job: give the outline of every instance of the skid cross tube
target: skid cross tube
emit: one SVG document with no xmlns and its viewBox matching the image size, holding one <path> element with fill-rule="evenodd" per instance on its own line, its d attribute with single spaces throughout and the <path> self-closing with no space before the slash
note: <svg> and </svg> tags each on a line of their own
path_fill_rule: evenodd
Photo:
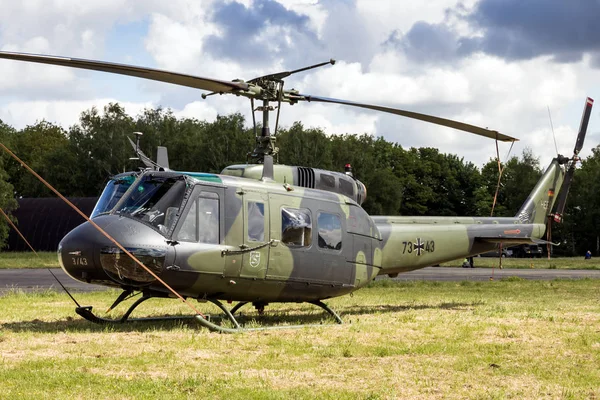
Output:
<svg viewBox="0 0 600 400">
<path fill-rule="evenodd" d="M 129 318 L 132 312 L 142 303 L 156 296 L 143 296 L 133 303 L 121 318 L 117 319 L 102 318 L 94 314 L 92 306 L 78 307 L 75 310 L 78 315 L 91 322 L 99 324 L 124 324 L 128 322 L 152 322 L 188 320 L 195 319 L 197 323 L 213 332 L 226 333 L 238 333 L 256 331 L 305 328 L 324 325 L 318 324 L 294 325 L 271 326 L 252 328 L 243 328 L 233 314 L 242 307 L 251 302 L 239 302 L 230 310 L 226 307 L 219 300 L 213 299 L 209 299 L 208 301 L 218 307 L 225 315 L 226 319 L 230 321 L 233 327 L 228 327 L 217 324 L 211 321 L 210 318 L 204 318 L 199 315 L 177 316 L 150 317 L 140 318 Z M 321 308 L 334 318 L 337 324 L 342 324 L 343 322 L 339 315 L 323 302 L 317 300 L 308 302 Z"/>
</svg>

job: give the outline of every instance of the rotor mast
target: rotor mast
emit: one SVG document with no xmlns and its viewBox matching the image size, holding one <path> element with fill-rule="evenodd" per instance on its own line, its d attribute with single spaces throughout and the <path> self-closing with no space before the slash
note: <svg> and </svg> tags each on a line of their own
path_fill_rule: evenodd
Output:
<svg viewBox="0 0 600 400">
<path fill-rule="evenodd" d="M 274 156 L 278 153 L 278 149 L 275 145 L 276 137 L 270 135 L 270 123 L 269 112 L 275 109 L 271 105 L 270 107 L 268 99 L 263 99 L 263 105 L 252 110 L 253 113 L 257 111 L 262 111 L 262 121 L 261 134 L 255 136 L 256 146 L 252 152 L 248 153 L 248 157 L 252 162 L 259 163 L 264 163 L 264 156 Z M 256 133 L 256 121 L 253 117 L 254 126 L 254 130 Z"/>
<path fill-rule="evenodd" d="M 280 110 L 282 101 L 288 102 L 292 103 L 285 92 L 283 91 L 284 83 L 283 79 L 293 74 L 324 66 L 329 64 L 334 65 L 336 60 L 332 59 L 329 61 L 290 71 L 285 71 L 256 78 L 248 81 L 248 85 L 255 85 L 259 90 L 260 96 L 262 99 L 262 105 L 251 111 L 253 112 L 262 111 L 262 121 L 261 134 L 256 136 L 256 146 L 252 152 L 248 154 L 249 161 L 256 163 L 272 164 L 272 157 L 277 155 L 279 149 L 275 146 Z M 270 118 L 269 113 L 277 108 L 277 118 L 274 135 L 271 135 L 270 126 Z M 256 124 L 256 120 L 253 118 L 255 133 L 257 129 Z M 277 107 L 270 105 L 271 102 L 278 102 Z M 250 97 L 251 101 L 254 98 Z"/>
</svg>

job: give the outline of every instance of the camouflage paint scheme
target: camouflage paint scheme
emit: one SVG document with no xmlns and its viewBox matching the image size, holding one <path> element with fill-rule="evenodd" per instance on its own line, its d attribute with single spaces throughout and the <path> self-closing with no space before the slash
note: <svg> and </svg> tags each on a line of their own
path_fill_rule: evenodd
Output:
<svg viewBox="0 0 600 400">
<path fill-rule="evenodd" d="M 352 199 L 339 193 L 296 186 L 289 183 L 294 181 L 293 167 L 277 166 L 274 182 L 240 177 L 245 173 L 233 172 L 229 175 L 186 174 L 187 189 L 174 227 L 164 234 L 138 220 L 113 213 L 97 217 L 93 220 L 127 248 L 135 249 L 143 262 L 183 296 L 200 299 L 214 299 L 263 303 L 280 301 L 293 302 L 320 300 L 347 294 L 366 285 L 380 274 L 395 274 L 481 253 L 494 249 L 498 243 L 528 243 L 541 238 L 545 231 L 546 219 L 553 205 L 564 176 L 564 167 L 555 159 L 548 168 L 515 218 L 447 217 L 371 217 Z M 66 236 L 59 249 L 59 258 L 64 270 L 75 279 L 91 283 L 148 291 L 157 296 L 168 295 L 167 290 L 139 267 L 108 251 L 100 252 L 111 244 L 86 222 Z M 219 197 L 218 245 L 175 240 L 194 199 L 207 193 Z M 310 244 L 306 246 L 287 246 L 282 240 L 282 209 L 307 209 L 311 217 Z M 341 249 L 323 248 L 319 245 L 317 221 L 320 212 L 337 215 L 341 223 Z M 259 240 L 250 239 L 247 214 L 249 201 L 264 203 L 264 237 Z M 169 172 L 151 172 L 157 175 L 180 176 L 185 174 Z"/>
<path fill-rule="evenodd" d="M 413 270 L 494 250 L 499 243 L 516 244 L 533 242 L 542 238 L 546 229 L 547 218 L 553 206 L 565 174 L 564 168 L 555 158 L 547 169 L 515 217 L 511 218 L 471 217 L 372 217 L 384 238 L 382 270 L 380 274 L 394 274 Z M 425 245 L 419 253 L 416 249 L 419 240 Z"/>
</svg>

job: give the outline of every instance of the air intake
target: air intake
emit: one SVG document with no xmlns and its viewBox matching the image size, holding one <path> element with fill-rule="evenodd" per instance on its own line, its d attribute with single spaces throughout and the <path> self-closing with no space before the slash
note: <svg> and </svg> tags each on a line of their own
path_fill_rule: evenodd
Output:
<svg viewBox="0 0 600 400">
<path fill-rule="evenodd" d="M 297 167 L 298 179 L 298 186 L 309 188 L 315 188 L 315 174 L 312 168 L 301 167 Z"/>
</svg>

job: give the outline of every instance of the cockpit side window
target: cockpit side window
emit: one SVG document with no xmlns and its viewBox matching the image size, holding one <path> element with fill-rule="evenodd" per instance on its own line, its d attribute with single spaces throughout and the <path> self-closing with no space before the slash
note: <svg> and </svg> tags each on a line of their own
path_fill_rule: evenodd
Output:
<svg viewBox="0 0 600 400">
<path fill-rule="evenodd" d="M 208 192 L 204 192 L 200 194 L 199 203 L 199 240 L 201 243 L 214 244 L 219 244 L 219 199 L 217 194 Z"/>
<path fill-rule="evenodd" d="M 211 244 L 218 244 L 220 241 L 220 225 L 219 198 L 218 194 L 210 192 L 201 192 L 196 199 L 194 199 L 188 213 L 184 218 L 183 223 L 176 237 L 177 240 L 189 242 L 197 242 Z"/>
<path fill-rule="evenodd" d="M 184 220 L 182 226 L 177 235 L 177 240 L 189 242 L 198 242 L 198 231 L 197 227 L 198 223 L 197 211 L 198 207 L 198 202 L 196 198 L 191 206 L 187 215 Z"/>
</svg>

